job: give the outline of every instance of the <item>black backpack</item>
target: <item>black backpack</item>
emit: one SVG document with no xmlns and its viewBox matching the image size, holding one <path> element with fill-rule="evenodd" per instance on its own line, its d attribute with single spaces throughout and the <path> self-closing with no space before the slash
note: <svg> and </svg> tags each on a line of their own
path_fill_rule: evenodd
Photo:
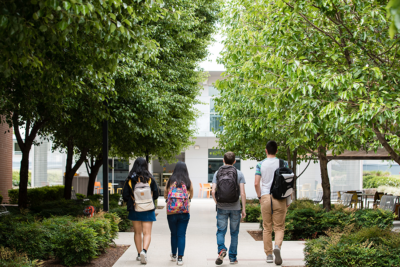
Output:
<svg viewBox="0 0 400 267">
<path fill-rule="evenodd" d="M 240 193 L 238 182 L 238 175 L 235 166 L 225 165 L 220 167 L 217 173 L 217 186 L 215 195 L 218 203 L 233 203 L 238 201 Z"/>
<path fill-rule="evenodd" d="M 284 166 L 284 161 L 281 159 L 279 159 L 279 168 L 275 170 L 273 181 L 270 192 L 275 199 L 285 199 L 291 195 L 293 191 L 294 183 L 294 175 L 292 170 Z"/>
</svg>

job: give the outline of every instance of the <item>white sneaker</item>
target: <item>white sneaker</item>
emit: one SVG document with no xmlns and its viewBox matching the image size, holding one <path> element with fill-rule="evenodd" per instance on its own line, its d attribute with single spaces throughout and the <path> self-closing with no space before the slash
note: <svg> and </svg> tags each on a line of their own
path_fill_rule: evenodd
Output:
<svg viewBox="0 0 400 267">
<path fill-rule="evenodd" d="M 273 252 L 275 256 L 275 263 L 276 265 L 280 265 L 282 264 L 281 251 L 279 247 L 277 246 L 276 245 L 273 251 Z"/>
<path fill-rule="evenodd" d="M 140 256 L 137 256 L 136 259 L 136 261 L 141 261 L 141 260 Z"/>
<path fill-rule="evenodd" d="M 147 264 L 147 254 L 143 249 L 142 252 L 140 254 L 140 260 L 142 264 Z"/>
<path fill-rule="evenodd" d="M 172 252 L 170 255 L 172 263 L 173 261 L 174 263 L 177 259 L 177 256 L 175 256 L 177 255 L 173 256 Z"/>
<path fill-rule="evenodd" d="M 183 259 L 182 258 L 178 258 L 177 262 L 177 266 L 178 265 L 182 266 L 183 264 Z"/>
</svg>

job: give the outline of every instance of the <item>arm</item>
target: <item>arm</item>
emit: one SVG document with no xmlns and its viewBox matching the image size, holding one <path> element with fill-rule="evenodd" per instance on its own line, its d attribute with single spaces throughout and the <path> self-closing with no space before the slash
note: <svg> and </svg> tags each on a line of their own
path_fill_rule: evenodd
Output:
<svg viewBox="0 0 400 267">
<path fill-rule="evenodd" d="M 159 196 L 159 192 L 157 184 L 155 180 L 153 179 L 155 178 L 150 178 L 152 179 L 151 183 L 153 194 L 153 200 L 156 200 Z"/>
<path fill-rule="evenodd" d="M 191 183 L 189 191 L 189 199 L 192 199 L 193 197 L 193 184 Z"/>
<path fill-rule="evenodd" d="M 167 199 L 168 197 L 168 192 L 169 192 L 167 187 L 167 183 L 165 186 L 164 193 L 164 198 Z"/>
<path fill-rule="evenodd" d="M 242 218 L 245 218 L 246 216 L 246 197 L 245 188 L 245 184 L 241 183 L 240 184 L 240 188 L 242 204 Z"/>
<path fill-rule="evenodd" d="M 255 182 L 254 184 L 257 196 L 257 197 L 261 197 L 261 176 L 256 174 L 255 177 Z"/>
<path fill-rule="evenodd" d="M 217 204 L 216 197 L 215 196 L 215 192 L 217 184 L 215 183 L 213 183 L 212 188 L 212 196 L 216 204 Z"/>
</svg>

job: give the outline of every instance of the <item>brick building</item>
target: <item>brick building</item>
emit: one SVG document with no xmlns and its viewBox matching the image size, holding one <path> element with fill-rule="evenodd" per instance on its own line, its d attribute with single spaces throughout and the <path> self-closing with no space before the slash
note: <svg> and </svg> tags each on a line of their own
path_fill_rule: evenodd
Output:
<svg viewBox="0 0 400 267">
<path fill-rule="evenodd" d="M 3 117 L 1 117 L 0 130 L 0 193 L 3 197 L 3 203 L 8 202 L 9 198 L 8 197 L 8 190 L 12 188 L 12 166 L 13 144 L 13 132 L 11 127 L 10 129 L 7 123 L 3 123 Z"/>
</svg>

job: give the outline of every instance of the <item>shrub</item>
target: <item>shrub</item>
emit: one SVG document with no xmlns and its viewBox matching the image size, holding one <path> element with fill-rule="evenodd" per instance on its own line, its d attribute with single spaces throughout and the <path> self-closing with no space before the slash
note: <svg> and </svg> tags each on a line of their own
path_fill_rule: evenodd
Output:
<svg viewBox="0 0 400 267">
<path fill-rule="evenodd" d="M 377 192 L 382 192 L 387 194 L 391 194 L 395 196 L 400 196 L 400 187 L 384 186 L 380 186 L 377 188 Z"/>
<path fill-rule="evenodd" d="M 317 239 L 306 241 L 305 256 L 306 265 L 311 267 L 320 266 L 332 267 L 337 266 L 399 266 L 400 258 L 400 235 L 392 232 L 388 229 L 383 230 L 379 227 L 365 228 L 352 234 L 351 228 L 344 231 L 333 231 L 327 232 L 328 236 L 324 236 Z"/>
<path fill-rule="evenodd" d="M 244 219 L 245 222 L 258 222 L 261 215 L 260 205 L 258 204 L 246 204 L 246 216 Z"/>
<path fill-rule="evenodd" d="M 109 210 L 110 213 L 113 213 L 120 218 L 121 221 L 119 222 L 118 226 L 119 230 L 117 231 L 121 232 L 124 232 L 132 227 L 132 223 L 128 218 L 129 213 L 126 208 L 127 207 L 117 207 Z"/>
<path fill-rule="evenodd" d="M 285 240 L 290 240 L 313 239 L 318 237 L 324 235 L 327 230 L 335 228 L 344 230 L 347 225 L 353 224 L 355 230 L 372 226 L 376 226 L 382 229 L 392 226 L 395 216 L 391 211 L 365 209 L 359 210 L 349 209 L 342 205 L 333 205 L 332 209 L 329 213 L 319 205 L 315 205 L 311 202 L 306 200 L 297 200 L 290 205 L 286 216 L 285 227 Z M 260 227 L 262 230 L 262 219 L 260 215 Z"/>
<path fill-rule="evenodd" d="M 84 215 L 83 211 L 85 207 L 90 205 L 95 207 L 96 211 L 100 210 L 101 206 L 99 202 L 95 202 L 91 201 L 87 202 L 78 202 L 74 200 L 69 200 L 61 199 L 59 200 L 46 202 L 38 205 L 32 205 L 30 208 L 31 213 L 47 218 L 53 216 L 63 216 L 67 215 L 74 216 L 82 216 Z"/>
<path fill-rule="evenodd" d="M 63 199 L 64 191 L 64 186 L 47 186 L 43 187 L 37 188 L 32 188 L 28 189 L 27 195 L 28 203 L 33 205 L 37 205 L 43 203 L 43 202 L 52 201 Z M 10 204 L 18 204 L 18 199 L 19 189 L 11 189 L 10 191 L 9 189 Z"/>
<path fill-rule="evenodd" d="M 87 198 L 94 202 L 100 202 L 103 198 L 104 197 L 100 194 L 93 194 L 95 195 L 90 195 L 85 198 Z"/>
<path fill-rule="evenodd" d="M 383 186 L 400 187 L 400 178 L 394 177 L 382 176 L 378 176 L 370 175 L 368 176 L 364 176 L 363 179 L 363 187 L 366 188 L 378 188 L 379 186 Z"/>
<path fill-rule="evenodd" d="M 57 258 L 61 261 L 61 263 L 67 266 L 72 266 L 88 262 L 97 256 L 98 252 L 97 251 L 98 247 L 97 238 L 97 234 L 95 230 L 87 226 L 84 221 L 79 222 L 65 225 L 60 225 L 57 231 L 54 232 L 54 253 Z"/>
<path fill-rule="evenodd" d="M 78 193 L 76 193 L 76 196 L 78 200 L 81 200 L 86 198 L 86 195 Z"/>
<path fill-rule="evenodd" d="M 13 249 L 7 248 L 0 246 L 0 267 L 34 267 L 42 265 L 40 263 L 39 265 L 38 260 L 36 260 L 30 261 L 25 253 L 20 253 Z"/>
</svg>

